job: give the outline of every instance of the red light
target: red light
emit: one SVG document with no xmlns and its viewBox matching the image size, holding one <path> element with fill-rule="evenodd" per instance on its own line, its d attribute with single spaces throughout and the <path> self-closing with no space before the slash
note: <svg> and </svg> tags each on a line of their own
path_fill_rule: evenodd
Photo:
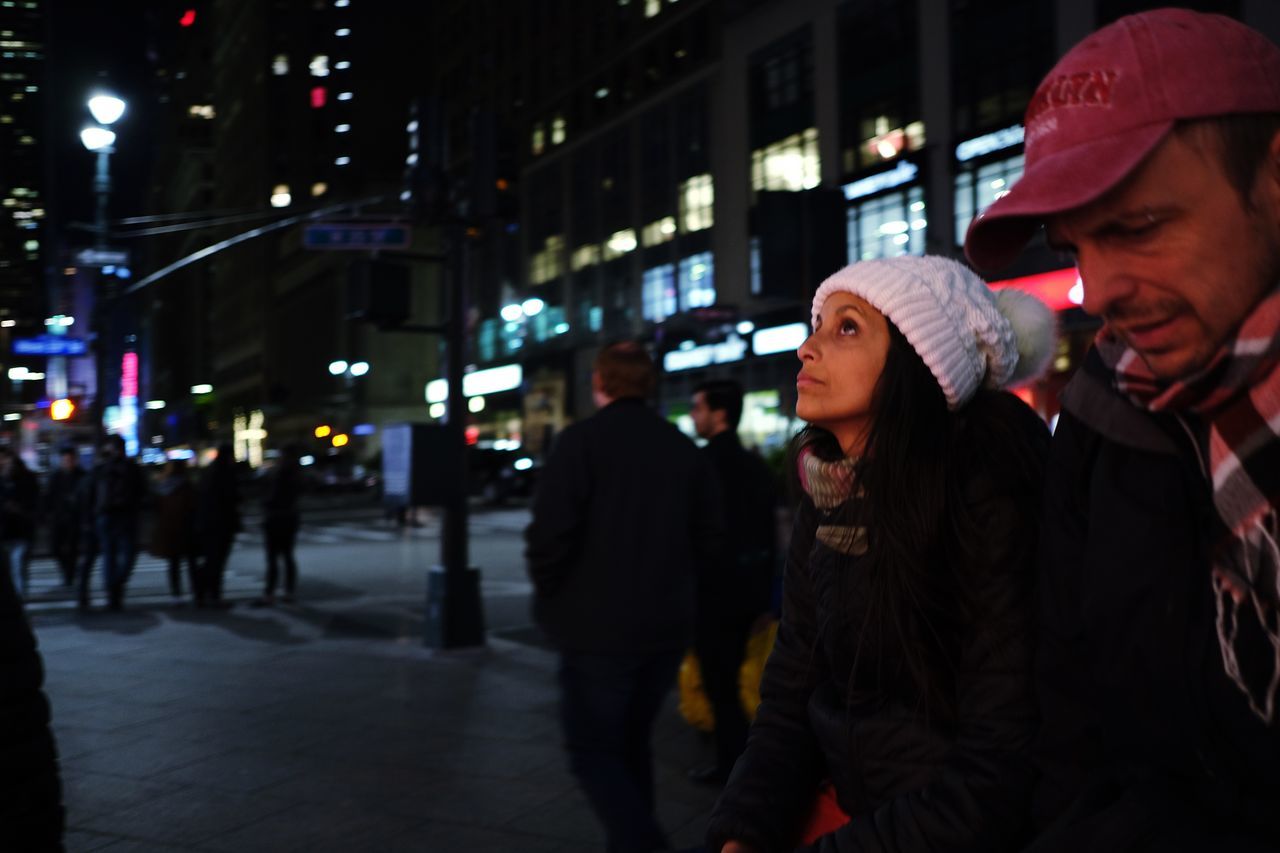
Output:
<svg viewBox="0 0 1280 853">
<path fill-rule="evenodd" d="M 467 445 L 474 445 L 478 442 L 480 431 L 478 427 L 474 426 L 468 426 L 465 431 L 465 440 Z"/>
<path fill-rule="evenodd" d="M 193 9 L 188 9 L 182 16 L 179 23 L 183 27 L 191 27 L 195 23 L 196 17 L 196 11 Z"/>
<path fill-rule="evenodd" d="M 1055 311 L 1061 311 L 1079 306 L 1082 296 L 1082 289 L 1076 290 L 1080 280 L 1077 268 L 1068 268 L 1060 270 L 1029 276 L 993 282 L 989 285 L 994 289 L 1010 287 L 1027 292 L 1039 298 Z"/>
<path fill-rule="evenodd" d="M 138 356 L 136 352 L 127 352 L 123 354 L 121 366 L 121 397 L 131 397 L 136 398 L 138 394 Z"/>
<path fill-rule="evenodd" d="M 327 98 L 327 91 L 325 87 L 321 86 L 316 86 L 310 92 L 310 99 L 312 108 L 320 109 L 325 106 Z"/>
</svg>

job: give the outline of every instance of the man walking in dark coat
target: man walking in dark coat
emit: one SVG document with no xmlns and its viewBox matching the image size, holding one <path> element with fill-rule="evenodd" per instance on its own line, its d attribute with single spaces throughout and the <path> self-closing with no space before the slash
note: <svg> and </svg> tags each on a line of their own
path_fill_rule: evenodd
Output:
<svg viewBox="0 0 1280 853">
<path fill-rule="evenodd" d="M 46 498 L 46 517 L 49 523 L 51 546 L 66 587 L 71 588 L 76 581 L 81 539 L 81 522 L 80 487 L 86 471 L 79 465 L 79 452 L 73 445 L 59 450 L 59 466 L 52 474 Z"/>
<path fill-rule="evenodd" d="M 716 763 L 691 769 L 688 776 L 697 783 L 722 785 L 746 744 L 749 723 L 740 698 L 739 675 L 751 626 L 769 608 L 776 549 L 775 518 L 776 491 L 772 474 L 761 458 L 742 447 L 737 431 L 743 408 L 743 388 L 733 380 L 712 380 L 695 388 L 691 414 L 698 436 L 709 441 L 702 451 L 712 465 L 723 499 L 719 507 L 703 507 L 704 512 L 722 512 L 726 544 L 698 585 L 696 647 L 703 685 L 713 713 Z"/>
<path fill-rule="evenodd" d="M 528 569 L 535 588 L 533 615 L 560 651 L 561 720 L 571 768 L 606 830 L 609 851 L 650 851 L 670 847 L 654 815 L 655 797 L 650 739 L 653 720 L 672 685 L 683 652 L 693 637 L 696 577 L 721 543 L 716 514 L 704 511 L 719 500 L 713 476 L 694 445 L 644 404 L 655 385 L 655 370 L 646 350 L 634 343 L 616 343 L 600 351 L 591 381 L 598 413 L 562 431 L 541 478 L 526 536 Z"/>
<path fill-rule="evenodd" d="M 136 560 L 138 528 L 146 486 L 142 469 L 127 455 L 125 441 L 120 435 L 108 435 L 102 446 L 101 460 L 91 474 L 91 505 L 98 545 L 102 556 L 104 579 L 108 594 L 108 608 L 115 611 L 122 610 L 126 584 Z"/>
<path fill-rule="evenodd" d="M 196 607 L 225 607 L 222 595 L 224 571 L 241 524 L 239 509 L 239 490 L 235 466 L 234 451 L 231 445 L 224 443 L 219 446 L 213 462 L 202 471 L 197 494 L 197 529 L 201 552 L 200 569 L 194 591 Z"/>
<path fill-rule="evenodd" d="M 1106 322 L 1085 362 L 1064 391 L 1048 474 L 1042 535 L 1037 686 L 1043 722 L 1037 751 L 1043 777 L 1036 794 L 1037 853 L 1136 851 L 1259 851 L 1280 849 L 1280 548 L 1280 145 L 1280 50 L 1261 34 L 1223 16 L 1166 8 L 1121 19 L 1072 48 L 1043 82 L 1027 108 L 1025 175 L 970 227 L 965 250 L 976 265 L 992 269 L 1010 261 L 1041 223 L 1050 244 L 1074 255 L 1083 281 L 1083 308 Z"/>
</svg>

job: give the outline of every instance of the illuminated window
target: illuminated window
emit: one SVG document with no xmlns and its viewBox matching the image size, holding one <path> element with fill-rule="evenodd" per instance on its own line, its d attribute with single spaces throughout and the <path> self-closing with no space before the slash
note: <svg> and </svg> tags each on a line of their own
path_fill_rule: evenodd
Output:
<svg viewBox="0 0 1280 853">
<path fill-rule="evenodd" d="M 351 161 L 351 157 L 343 155 L 335 158 L 334 164 L 340 166 L 344 166 L 349 165 Z"/>
<path fill-rule="evenodd" d="M 853 204 L 847 210 L 847 245 L 849 262 L 904 255 L 924 255 L 927 223 L 922 189 L 918 186 L 912 186 L 900 191 L 888 193 Z"/>
<path fill-rule="evenodd" d="M 713 305 L 716 299 L 713 270 L 714 266 L 712 254 L 708 252 L 701 252 L 682 259 L 679 264 L 679 299 L 682 310 Z"/>
<path fill-rule="evenodd" d="M 344 8 L 349 6 L 349 0 L 335 0 L 334 6 L 338 8 Z"/>
<path fill-rule="evenodd" d="M 558 116 L 552 120 L 551 129 L 551 145 L 557 145 L 561 144 L 565 141 L 566 135 L 566 122 L 563 117 Z"/>
<path fill-rule="evenodd" d="M 289 74 L 289 59 L 287 55 L 283 54 L 279 54 L 275 56 L 272 65 L 272 71 L 275 76 L 283 76 Z"/>
<path fill-rule="evenodd" d="M 347 60 L 342 60 L 335 63 L 334 68 L 337 70 L 349 70 L 351 66 L 351 62 Z"/>
<path fill-rule="evenodd" d="M 601 260 L 601 247 L 597 244 L 587 244 L 578 247 L 575 249 L 571 258 L 571 270 L 574 272 L 599 264 Z"/>
<path fill-rule="evenodd" d="M 996 200 L 1006 194 L 1022 175 L 1024 166 L 1024 155 L 1018 155 L 1013 157 L 986 164 L 974 169 L 961 170 L 955 177 L 955 235 L 956 245 L 962 245 L 971 220 L 986 209 Z"/>
<path fill-rule="evenodd" d="M 625 229 L 613 233 L 605 244 L 602 258 L 606 261 L 620 257 L 636 249 L 638 245 L 634 229 Z"/>
<path fill-rule="evenodd" d="M 348 133 L 351 129 L 351 125 L 346 123 L 336 125 L 334 129 L 336 133 Z"/>
<path fill-rule="evenodd" d="M 926 144 L 924 123 L 919 121 L 912 122 L 903 127 L 893 127 L 890 119 L 885 116 L 878 116 L 873 119 L 862 121 L 861 132 L 862 138 L 859 144 L 856 159 L 851 156 L 852 152 L 846 152 L 846 172 L 852 172 L 862 168 L 872 167 L 893 159 L 905 152 L 920 150 Z"/>
<path fill-rule="evenodd" d="M 534 285 L 539 285 L 553 280 L 564 274 L 564 258 L 565 242 L 562 235 L 552 235 L 546 239 L 543 248 L 532 256 L 530 263 L 530 282 Z"/>
<path fill-rule="evenodd" d="M 335 32 L 335 36 L 341 38 L 350 36 L 351 32 L 350 28 L 342 27 L 344 28 L 338 28 Z"/>
<path fill-rule="evenodd" d="M 676 313 L 677 308 L 674 264 L 664 264 L 644 271 L 642 279 L 642 315 L 644 319 L 657 323 Z"/>
<path fill-rule="evenodd" d="M 662 4 L 662 0 L 646 0 L 644 14 L 646 18 L 653 18 L 661 12 Z"/>
<path fill-rule="evenodd" d="M 327 90 L 322 86 L 312 87 L 310 94 L 310 100 L 312 108 L 320 109 L 324 107 L 327 101 Z"/>
<path fill-rule="evenodd" d="M 31 145 L 35 144 L 35 138 L 29 135 L 24 135 L 19 138 L 19 144 L 24 145 Z"/>
<path fill-rule="evenodd" d="M 797 191 L 815 188 L 820 185 L 820 164 L 816 127 L 801 132 L 752 152 L 752 186 L 754 191 Z"/>
<path fill-rule="evenodd" d="M 324 77 L 329 75 L 329 61 L 327 55 L 317 55 L 309 62 L 309 69 L 311 76 L 320 77 Z"/>
<path fill-rule="evenodd" d="M 190 118 L 198 118 L 208 120 L 215 118 L 216 113 L 213 105 L 203 104 L 205 105 L 192 105 L 189 107 L 188 114 Z"/>
<path fill-rule="evenodd" d="M 328 191 L 327 183 L 323 182 L 314 182 L 311 188 L 311 195 L 314 197 L 318 197 L 323 195 Z"/>
<path fill-rule="evenodd" d="M 709 173 L 690 178 L 681 184 L 679 190 L 679 207 L 680 229 L 682 233 L 694 232 L 710 228 L 714 224 L 713 207 L 714 198 L 713 179 Z"/>
<path fill-rule="evenodd" d="M 287 207 L 291 202 L 291 194 L 288 184 L 279 184 L 274 187 L 270 199 L 271 206 L 278 208 Z"/>
<path fill-rule="evenodd" d="M 641 234 L 641 241 L 643 246 L 648 247 L 655 246 L 673 239 L 677 231 L 675 217 L 667 216 L 643 226 Z"/>
<path fill-rule="evenodd" d="M 533 127 L 531 141 L 531 151 L 534 156 L 541 155 L 544 151 L 546 142 L 544 126 L 540 123 L 536 123 Z"/>
<path fill-rule="evenodd" d="M 353 99 L 353 93 L 349 91 L 338 93 L 337 100 L 342 101 L 349 101 Z"/>
</svg>

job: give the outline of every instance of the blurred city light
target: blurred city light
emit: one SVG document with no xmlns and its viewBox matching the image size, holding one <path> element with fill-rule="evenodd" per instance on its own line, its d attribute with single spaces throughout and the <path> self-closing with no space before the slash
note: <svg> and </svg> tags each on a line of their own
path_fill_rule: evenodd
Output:
<svg viewBox="0 0 1280 853">
<path fill-rule="evenodd" d="M 213 386 L 209 384 L 199 384 L 191 386 L 190 392 L 195 395 L 200 395 L 212 393 L 213 389 Z"/>
<path fill-rule="evenodd" d="M 70 399 L 63 398 L 52 401 L 50 408 L 50 416 L 52 420 L 60 421 L 69 419 L 74 413 L 76 408 L 74 404 Z"/>
<path fill-rule="evenodd" d="M 524 301 L 521 306 L 522 313 L 530 317 L 535 316 L 541 312 L 545 306 L 545 302 L 539 298 L 535 297 Z"/>
<path fill-rule="evenodd" d="M 360 361 L 351 364 L 349 368 L 350 375 L 357 377 L 365 375 L 369 372 L 370 367 L 367 362 Z"/>
<path fill-rule="evenodd" d="M 338 448 L 345 446 L 349 443 L 350 439 L 348 435 L 340 433 L 333 436 L 331 440 L 333 447 Z"/>
<path fill-rule="evenodd" d="M 345 360 L 334 360 L 328 366 L 328 370 L 332 375 L 337 376 L 346 372 L 349 366 Z"/>
<path fill-rule="evenodd" d="M 469 399 L 468 402 L 468 410 L 472 413 L 478 413 L 483 411 L 485 407 L 485 400 L 483 396 L 477 396 Z"/>
<path fill-rule="evenodd" d="M 314 430 L 314 437 L 321 439 L 331 436 L 332 428 L 327 425 L 319 425 Z"/>
<path fill-rule="evenodd" d="M 500 315 L 503 320 L 507 322 L 517 322 L 523 315 L 523 310 L 520 304 L 510 304 L 503 307 L 500 311 Z"/>
<path fill-rule="evenodd" d="M 145 403 L 145 409 L 150 410 L 163 410 L 166 406 L 166 402 L 162 400 L 150 400 Z"/>
<path fill-rule="evenodd" d="M 119 120 L 125 111 L 126 105 L 122 99 L 111 95 L 101 94 L 89 98 L 88 107 L 95 121 L 103 125 L 110 125 Z"/>
<path fill-rule="evenodd" d="M 106 128 L 91 126 L 81 130 L 80 137 L 83 145 L 90 151 L 98 151 L 110 148 L 115 142 L 116 134 Z"/>
</svg>

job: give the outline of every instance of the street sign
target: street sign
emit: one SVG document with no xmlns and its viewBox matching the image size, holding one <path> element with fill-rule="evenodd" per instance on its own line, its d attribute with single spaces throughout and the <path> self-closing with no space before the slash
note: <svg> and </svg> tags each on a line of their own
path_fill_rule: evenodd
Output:
<svg viewBox="0 0 1280 853">
<path fill-rule="evenodd" d="M 130 261 L 130 252 L 125 250 L 86 248 L 77 251 L 74 257 L 76 265 L 88 267 L 119 266 L 127 266 Z"/>
<path fill-rule="evenodd" d="M 21 355 L 54 356 L 79 356 L 87 353 L 87 343 L 84 339 L 55 335 L 41 335 L 33 338 L 15 338 L 12 342 L 12 350 L 14 354 Z"/>
<path fill-rule="evenodd" d="M 388 223 L 322 223 L 306 225 L 303 235 L 304 248 L 327 250 L 354 250 L 407 249 L 411 241 L 411 227 L 406 224 Z"/>
</svg>

